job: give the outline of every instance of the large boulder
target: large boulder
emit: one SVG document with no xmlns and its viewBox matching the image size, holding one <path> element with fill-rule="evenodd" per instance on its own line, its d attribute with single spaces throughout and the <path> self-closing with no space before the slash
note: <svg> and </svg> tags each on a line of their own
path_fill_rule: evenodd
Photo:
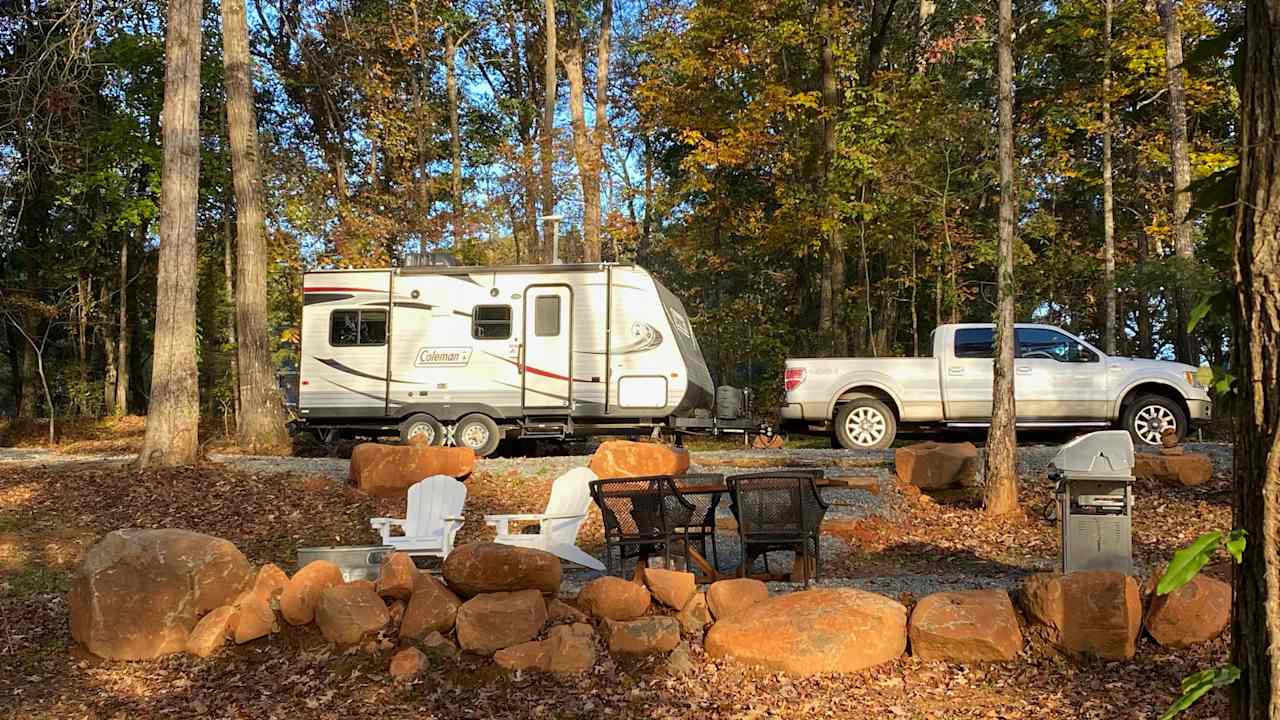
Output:
<svg viewBox="0 0 1280 720">
<path fill-rule="evenodd" d="M 202 616 L 221 606 L 232 604 L 253 580 L 252 568 L 243 554 L 229 541 L 199 533 L 173 529 L 148 530 L 130 529 L 111 532 L 89 549 L 73 578 L 68 599 L 72 637 L 97 656 L 117 660 L 142 660 L 185 650 L 190 633 Z"/>
<path fill-rule="evenodd" d="M 679 644 L 681 638 L 680 625 L 675 618 L 668 616 L 650 616 L 635 620 L 625 621 L 604 620 L 604 628 L 609 650 L 612 654 L 629 655 L 648 655 L 669 652 Z"/>
<path fill-rule="evenodd" d="M 340 569 L 330 561 L 316 560 L 298 570 L 285 586 L 279 597 L 279 605 L 281 613 L 287 622 L 294 625 L 304 625 L 313 621 L 316 607 L 322 592 L 327 588 L 343 584 L 344 580 Z"/>
<path fill-rule="evenodd" d="M 654 599 L 666 606 L 678 610 L 684 607 L 696 592 L 696 580 L 693 573 L 653 568 L 646 568 L 643 572 L 643 579 L 645 584 L 649 589 Z"/>
<path fill-rule="evenodd" d="M 1176 590 L 1163 596 L 1153 594 L 1146 617 L 1145 624 L 1149 633 L 1161 646 L 1177 649 L 1212 640 L 1222 633 L 1230 622 L 1231 614 L 1232 590 L 1229 584 L 1201 573 Z"/>
<path fill-rule="evenodd" d="M 1212 464 L 1208 457 L 1202 454 L 1191 453 L 1177 454 L 1155 454 L 1143 452 L 1135 455 L 1134 476 L 1139 479 L 1158 481 L 1167 485 L 1196 486 L 1204 484 L 1212 478 Z"/>
<path fill-rule="evenodd" d="M 601 479 L 609 479 L 666 475 L 681 475 L 688 471 L 690 463 L 689 453 L 682 448 L 652 443 L 617 440 L 610 440 L 601 444 L 590 459 L 589 468 Z"/>
<path fill-rule="evenodd" d="M 458 597 L 429 573 L 421 572 L 416 575 L 413 592 L 401 620 L 399 635 L 402 639 L 421 640 L 433 632 L 448 633 L 454 626 L 458 610 L 462 604 Z"/>
<path fill-rule="evenodd" d="M 833 672 L 854 672 L 895 659 L 905 651 L 907 643 L 907 610 L 902 604 L 883 596 L 854 589 L 816 589 L 771 597 L 714 624 L 705 637 L 706 654 L 714 658 L 730 658 L 749 665 L 799 676 Z"/>
<path fill-rule="evenodd" d="M 409 487 L 427 477 L 435 475 L 445 475 L 457 478 L 465 477 L 473 471 L 476 459 L 471 448 L 418 445 L 390 445 L 378 443 L 362 443 L 353 448 L 350 464 L 350 482 L 364 492 L 381 497 L 404 497 Z"/>
<path fill-rule="evenodd" d="M 1026 579 L 1022 591 L 1021 600 L 1030 620 L 1049 628 L 1051 640 L 1066 652 L 1078 656 L 1093 656 L 1110 660 L 1131 659 L 1136 652 L 1136 638 L 1141 627 L 1142 609 L 1139 587 L 1133 578 L 1114 571 L 1086 571 L 1063 575 L 1054 573 L 1036 574 Z"/>
<path fill-rule="evenodd" d="M 450 588 L 462 596 L 469 597 L 487 593 L 506 592 L 534 589 L 546 594 L 554 594 L 558 591 L 562 576 L 561 560 L 550 553 L 541 550 L 494 543 L 469 543 L 456 547 L 443 563 L 443 574 Z"/>
<path fill-rule="evenodd" d="M 577 597 L 578 606 L 596 618 L 616 620 L 630 620 L 641 617 L 648 611 L 650 604 L 650 592 L 642 585 L 611 576 L 602 576 L 586 584 Z"/>
<path fill-rule="evenodd" d="M 711 614 L 717 621 L 725 619 L 762 601 L 769 597 L 767 585 L 762 581 L 751 578 L 735 578 L 714 582 L 707 588 L 707 601 Z"/>
<path fill-rule="evenodd" d="M 502 592 L 479 595 L 462 604 L 458 611 L 456 621 L 458 641 L 463 650 L 485 655 L 532 640 L 542 629 L 546 622 L 546 607 L 540 592 L 536 588 L 514 592 Z"/>
<path fill-rule="evenodd" d="M 970 442 L 952 443 L 925 442 L 900 448 L 895 451 L 895 461 L 896 473 L 900 479 L 924 490 L 940 490 L 955 487 L 971 487 L 977 484 L 979 463 L 977 448 Z"/>
<path fill-rule="evenodd" d="M 324 637 L 336 645 L 353 645 L 383 629 L 390 619 L 386 605 L 373 589 L 360 583 L 328 587 L 321 594 L 315 612 L 315 621 Z"/>
<path fill-rule="evenodd" d="M 1016 658 L 1022 647 L 1023 639 L 1017 615 L 1007 592 L 1002 589 L 934 593 L 920 600 L 911 614 L 909 632 L 912 655 L 922 659 L 955 662 L 990 661 L 1010 661 Z"/>
</svg>

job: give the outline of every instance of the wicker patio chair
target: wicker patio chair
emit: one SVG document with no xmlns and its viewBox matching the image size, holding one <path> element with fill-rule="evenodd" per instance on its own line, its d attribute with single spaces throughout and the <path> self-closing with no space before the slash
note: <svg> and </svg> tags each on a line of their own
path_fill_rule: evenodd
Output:
<svg viewBox="0 0 1280 720">
<path fill-rule="evenodd" d="M 813 556 L 815 576 L 820 558 L 820 526 L 828 506 L 819 493 L 816 482 L 821 473 L 802 471 L 778 471 L 737 475 L 730 478 L 742 547 L 742 563 L 739 573 L 745 576 L 757 557 L 764 554 L 767 568 L 767 553 L 780 550 L 794 552 L 803 570 L 804 586 L 808 587 L 810 576 L 808 558 Z"/>
<path fill-rule="evenodd" d="M 661 551 L 670 567 L 672 545 L 681 539 L 678 528 L 689 525 L 695 506 L 680 495 L 669 476 L 651 477 L 598 480 L 590 483 L 592 498 L 601 511 L 606 545 L 606 571 L 611 575 L 614 550 L 618 551 L 618 574 L 621 575 L 626 559 L 632 557 L 644 559 Z"/>
</svg>

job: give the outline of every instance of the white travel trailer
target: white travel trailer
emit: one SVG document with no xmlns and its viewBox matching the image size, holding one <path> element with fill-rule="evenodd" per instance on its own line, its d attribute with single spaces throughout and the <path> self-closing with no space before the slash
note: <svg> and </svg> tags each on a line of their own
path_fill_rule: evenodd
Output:
<svg viewBox="0 0 1280 720">
<path fill-rule="evenodd" d="M 430 443 L 467 445 L 483 456 L 492 452 L 502 438 L 558 438 L 596 434 L 631 434 L 665 428 L 674 431 L 746 431 L 750 425 L 741 402 L 722 403 L 723 412 L 715 413 L 716 391 L 682 303 L 642 268 L 628 264 L 569 264 L 490 267 L 460 267 L 449 257 L 429 253 L 410 266 L 386 269 L 313 271 L 305 274 L 298 409 L 303 425 L 331 438 L 340 435 L 399 435 L 402 441 L 420 435 Z"/>
</svg>

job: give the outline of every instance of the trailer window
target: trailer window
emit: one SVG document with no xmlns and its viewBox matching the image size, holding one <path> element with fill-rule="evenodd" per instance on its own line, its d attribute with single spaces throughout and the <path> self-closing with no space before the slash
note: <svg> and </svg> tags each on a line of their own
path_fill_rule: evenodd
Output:
<svg viewBox="0 0 1280 720">
<path fill-rule="evenodd" d="M 993 357 L 993 328 L 966 328 L 956 330 L 954 342 L 954 353 L 957 358 L 989 359 Z"/>
<path fill-rule="evenodd" d="M 331 312 L 329 345 L 337 347 L 344 346 L 378 346 L 386 343 L 387 314 L 385 310 L 336 310 Z"/>
<path fill-rule="evenodd" d="M 512 316 L 511 306 L 507 305 L 478 305 L 473 308 L 472 317 L 472 334 L 474 339 L 507 339 L 511 338 Z"/>
<path fill-rule="evenodd" d="M 560 310 L 561 306 L 560 297 L 556 295 L 535 297 L 535 317 L 534 330 L 535 336 L 542 337 L 558 336 L 560 332 Z"/>
</svg>

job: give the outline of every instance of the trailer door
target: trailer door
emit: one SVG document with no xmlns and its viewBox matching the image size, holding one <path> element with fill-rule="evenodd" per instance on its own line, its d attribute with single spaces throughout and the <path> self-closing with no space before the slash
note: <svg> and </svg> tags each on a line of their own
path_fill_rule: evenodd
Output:
<svg viewBox="0 0 1280 720">
<path fill-rule="evenodd" d="M 572 348 L 573 294 L 569 285 L 529 285 L 524 294 L 524 319 L 523 406 L 528 409 L 568 412 L 572 404 Z"/>
</svg>

